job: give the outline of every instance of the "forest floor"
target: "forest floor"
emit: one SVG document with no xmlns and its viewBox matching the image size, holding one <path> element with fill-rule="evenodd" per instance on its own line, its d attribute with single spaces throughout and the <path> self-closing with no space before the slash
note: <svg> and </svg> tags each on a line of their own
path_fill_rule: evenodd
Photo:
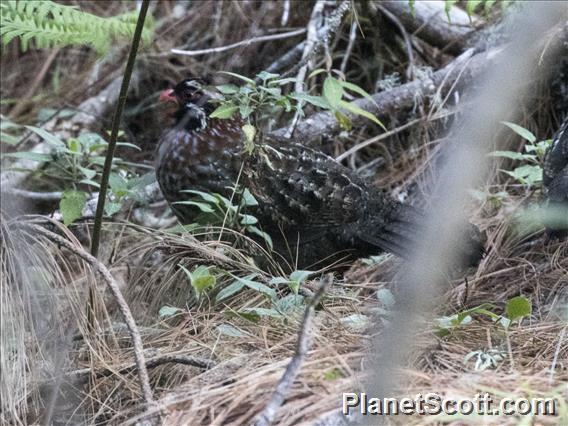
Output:
<svg viewBox="0 0 568 426">
<path fill-rule="evenodd" d="M 88 251 L 93 219 L 85 217 L 67 226 L 57 221 L 59 198 L 37 201 L 30 193 L 64 191 L 68 182 L 43 176 L 38 170 L 26 170 L 20 187 L 30 192 L 13 195 L 2 208 L 3 322 L 9 321 L 18 342 L 9 343 L 15 355 L 8 365 L 3 351 L 2 370 L 10 366 L 2 391 L 14 390 L 3 406 L 2 422 L 34 425 L 48 414 L 55 424 L 133 424 L 155 412 L 165 425 L 250 424 L 265 406 L 296 352 L 306 304 L 329 270 L 334 278 L 312 316 L 311 344 L 275 418 L 275 424 L 342 424 L 340 410 L 343 392 L 361 392 L 368 377 L 369 358 L 389 323 L 389 316 L 398 299 L 399 272 L 405 262 L 387 253 L 340 267 L 324 267 L 301 278 L 297 296 L 285 284 L 293 272 L 270 262 L 264 270 L 251 263 L 248 252 L 219 237 L 216 228 L 198 228 L 189 232 L 171 231 L 176 221 L 156 190 L 144 201 L 127 202 L 104 226 L 99 257 L 121 288 L 140 331 L 156 406 L 144 407 L 130 338 L 115 300 L 92 265 L 74 256 L 74 251 L 33 232 L 15 233 L 15 223 L 50 222 L 50 229 Z M 497 401 L 503 398 L 555 398 L 558 415 L 389 416 L 388 424 L 568 424 L 568 241 L 550 239 L 538 223 L 528 232 L 519 232 L 520 213 L 543 201 L 540 181 L 525 185 L 503 171 L 525 163 L 508 159 L 493 164 L 484 185 L 472 192 L 467 217 L 487 235 L 486 254 L 480 264 L 447 281 L 435 309 L 407 344 L 413 348 L 404 368 L 398 370 L 396 396 L 407 397 L 434 392 L 445 398 L 466 399 L 487 392 Z M 229 71 L 250 77 L 273 65 L 275 73 L 295 75 L 300 56 L 284 61 L 285 54 L 305 40 L 305 33 L 275 41 L 244 44 L 230 50 L 187 56 L 171 54 L 170 49 L 225 46 L 262 34 L 305 28 L 312 9 L 297 2 L 163 2 L 154 4 L 155 31 L 153 44 L 141 48 L 123 120 L 124 140 L 137 146 L 137 152 L 121 146 L 116 155 L 133 163 L 130 172 L 142 176 L 151 173 L 155 145 L 163 126 L 163 113 L 157 105 L 158 93 L 186 76 L 207 76 L 217 83 L 228 81 L 215 71 Z M 118 44 L 102 57 L 84 46 L 25 51 L 12 41 L 2 53 L 2 121 L 44 127 L 65 141 L 87 131 L 104 134 L 109 128 L 128 45 Z M 422 191 L 459 105 L 451 104 L 456 95 L 439 100 L 437 90 L 423 98 L 392 106 L 380 117 L 390 132 L 376 143 L 365 143 L 385 132 L 370 121 L 356 122 L 352 130 L 319 137 L 316 143 L 334 157 L 342 156 L 342 164 L 370 178 L 394 196 L 415 204 L 423 203 Z M 407 26 L 401 15 L 358 3 L 357 15 L 348 10 L 327 44 L 314 58 L 315 68 L 326 66 L 326 60 L 369 93 L 386 92 L 429 77 L 454 61 L 467 49 L 459 39 L 451 49 Z M 550 139 L 562 118 L 553 88 L 544 80 L 531 82 L 535 90 L 522 102 L 516 123 L 536 135 L 538 141 Z M 196 298 L 188 272 L 205 265 L 215 281 L 215 290 Z M 80 8 L 103 17 L 124 13 L 128 3 L 78 1 Z M 477 17 L 467 31 L 472 40 L 500 22 L 501 10 L 496 7 L 492 16 Z M 504 325 L 507 303 L 519 296 L 530 303 L 531 313 Z M 504 128 L 502 146 L 522 154 L 527 144 L 519 135 Z M 3 153 L 35 149 L 39 141 L 26 135 L 25 140 L 1 147 Z M 90 288 L 97 288 L 94 328 L 85 314 Z M 22 258 L 41 265 L 26 273 L 9 274 Z M 8 290 L 17 283 L 16 276 L 32 285 L 22 293 Z M 20 238 L 26 253 L 8 248 L 10 238 Z M 273 128 L 285 127 L 290 119 L 279 117 Z M 312 88 L 318 88 L 322 80 L 313 79 Z M 465 14 L 455 5 L 451 13 Z M 285 23 L 285 4 L 291 4 Z"/>
</svg>

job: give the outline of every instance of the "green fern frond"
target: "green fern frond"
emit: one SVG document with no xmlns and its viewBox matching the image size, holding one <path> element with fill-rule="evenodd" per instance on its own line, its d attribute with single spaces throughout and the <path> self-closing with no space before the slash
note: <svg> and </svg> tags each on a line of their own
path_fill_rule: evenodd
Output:
<svg viewBox="0 0 568 426">
<path fill-rule="evenodd" d="M 89 45 L 100 53 L 106 51 L 115 39 L 132 37 L 136 26 L 137 12 L 130 12 L 117 16 L 105 18 L 81 11 L 71 6 L 62 5 L 51 1 L 23 0 L 13 0 L 0 2 L 0 36 L 4 46 L 16 37 L 20 39 L 22 51 L 27 51 L 32 40 L 36 48 L 72 45 Z M 142 36 L 143 42 L 150 43 L 152 35 L 152 21 L 147 19 Z"/>
</svg>

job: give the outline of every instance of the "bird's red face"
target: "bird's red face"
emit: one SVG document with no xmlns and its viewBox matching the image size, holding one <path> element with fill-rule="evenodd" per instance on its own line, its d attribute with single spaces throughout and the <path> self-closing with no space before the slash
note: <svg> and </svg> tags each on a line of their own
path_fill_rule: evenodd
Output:
<svg viewBox="0 0 568 426">
<path fill-rule="evenodd" d="M 177 84 L 173 89 L 168 89 L 161 92 L 160 95 L 159 100 L 163 102 L 172 102 L 182 107 L 190 103 L 199 105 L 201 100 L 205 95 L 202 89 L 204 85 L 203 80 L 195 78 L 186 79 Z"/>
</svg>

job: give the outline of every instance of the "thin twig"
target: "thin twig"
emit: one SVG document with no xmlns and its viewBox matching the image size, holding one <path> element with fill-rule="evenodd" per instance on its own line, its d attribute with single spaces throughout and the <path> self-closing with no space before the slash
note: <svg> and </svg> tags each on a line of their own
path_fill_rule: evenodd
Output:
<svg viewBox="0 0 568 426">
<path fill-rule="evenodd" d="M 170 49 L 171 53 L 188 56 L 195 56 L 212 53 L 218 53 L 233 49 L 242 46 L 247 46 L 254 43 L 269 41 L 293 37 L 305 33 L 306 29 L 302 28 L 297 30 L 277 34 L 260 36 L 237 42 L 229 45 L 206 49 L 196 50 L 188 51 L 190 50 Z"/>
<path fill-rule="evenodd" d="M 290 0 L 284 0 L 283 7 L 283 11 L 281 19 L 281 26 L 286 26 L 288 22 L 290 9 Z"/>
<path fill-rule="evenodd" d="M 148 0 L 143 0 L 138 17 L 136 26 L 121 86 L 118 100 L 112 121 L 111 134 L 107 150 L 100 186 L 100 193 L 97 205 L 92 237 L 91 252 L 93 256 L 97 257 L 100 239 L 104 209 L 105 204 L 110 173 L 120 125 L 120 120 L 125 103 L 129 85 L 139 44 L 140 42 L 146 16 L 150 1 Z"/>
<path fill-rule="evenodd" d="M 38 192 L 26 190 L 15 188 L 7 188 L 6 193 L 9 194 L 20 197 L 25 198 L 36 201 L 57 201 L 61 199 L 63 193 L 59 191 L 49 192 Z"/>
<path fill-rule="evenodd" d="M 296 76 L 295 87 L 295 91 L 299 94 L 304 92 L 304 83 L 308 69 L 311 65 L 308 60 L 316 45 L 318 38 L 317 30 L 321 27 L 323 19 L 323 11 L 325 4 L 325 0 L 318 0 L 314 6 L 307 27 L 307 35 L 306 42 L 301 59 L 306 62 L 299 70 Z M 295 114 L 286 134 L 286 138 L 291 138 L 301 113 L 303 102 L 299 101 L 298 109 Z"/>
<path fill-rule="evenodd" d="M 558 344 L 555 351 L 551 365 L 550 369 L 549 378 L 549 384 L 552 385 L 554 379 L 555 371 L 558 359 L 561 349 L 563 346 L 564 338 L 566 331 L 567 327 L 564 327 L 561 332 L 558 340 Z"/>
<path fill-rule="evenodd" d="M 106 368 L 93 370 L 92 368 L 84 368 L 66 373 L 63 378 L 76 384 L 86 382 L 92 377 L 102 378 L 118 374 L 124 375 L 136 370 L 138 370 L 138 365 L 135 363 L 119 368 L 117 371 L 116 368 Z M 166 364 L 170 363 L 186 365 L 205 370 L 210 369 L 215 366 L 215 362 L 205 359 L 183 355 L 168 354 L 146 359 L 145 365 L 148 370 Z"/>
<path fill-rule="evenodd" d="M 321 280 L 318 288 L 305 310 L 298 338 L 296 350 L 282 377 L 277 385 L 275 390 L 262 412 L 255 418 L 255 426 L 267 426 L 273 423 L 276 415 L 297 375 L 307 353 L 311 345 L 312 325 L 315 309 L 326 290 L 333 281 L 333 274 L 328 274 Z"/>
<path fill-rule="evenodd" d="M 357 30 L 358 26 L 357 22 L 354 18 L 350 30 L 348 45 L 344 55 L 341 63 L 340 70 L 344 75 L 345 73 L 346 67 L 353 49 L 357 34 Z"/>
<path fill-rule="evenodd" d="M 42 67 L 33 81 L 24 95 L 23 95 L 12 109 L 8 115 L 12 119 L 18 116 L 22 111 L 31 101 L 31 99 L 40 85 L 60 50 L 59 47 L 51 52 L 45 61 Z"/>
<path fill-rule="evenodd" d="M 423 121 L 422 117 L 410 121 L 400 126 L 381 134 L 371 138 L 364 141 L 359 144 L 355 145 L 335 158 L 339 162 L 352 155 L 364 148 L 396 134 L 403 130 Z M 430 121 L 446 117 L 453 114 L 453 111 L 449 111 L 436 116 L 430 118 Z"/>
<path fill-rule="evenodd" d="M 407 53 L 408 61 L 408 66 L 406 72 L 406 76 L 409 82 L 414 79 L 414 71 L 415 67 L 414 62 L 414 58 L 412 44 L 409 36 L 405 28 L 397 17 L 379 3 L 377 6 L 380 11 L 392 22 L 394 23 L 403 37 L 405 44 Z"/>
<path fill-rule="evenodd" d="M 106 282 L 113 295 L 117 302 L 120 311 L 128 328 L 132 341 L 135 358 L 135 363 L 138 371 L 138 375 L 144 401 L 149 405 L 154 404 L 154 401 L 149 381 L 149 377 L 144 357 L 142 340 L 136 324 L 131 312 L 118 284 L 109 271 L 98 259 L 87 252 L 84 249 L 73 244 L 68 240 L 38 225 L 27 224 L 27 226 L 52 241 L 69 250 L 91 265 L 94 269 L 98 271 Z"/>
</svg>

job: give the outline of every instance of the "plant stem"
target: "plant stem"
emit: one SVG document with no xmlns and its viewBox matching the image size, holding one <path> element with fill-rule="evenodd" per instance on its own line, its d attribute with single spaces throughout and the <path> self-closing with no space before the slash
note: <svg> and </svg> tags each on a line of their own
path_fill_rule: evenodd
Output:
<svg viewBox="0 0 568 426">
<path fill-rule="evenodd" d="M 140 41 L 149 4 L 149 0 L 143 0 L 139 14 L 123 78 L 117 103 L 112 122 L 111 134 L 102 174 L 98 201 L 95 216 L 91 248 L 91 254 L 97 258 L 98 253 L 103 216 L 109 178 L 118 135 L 120 120 L 124 106 L 138 48 Z"/>
</svg>

